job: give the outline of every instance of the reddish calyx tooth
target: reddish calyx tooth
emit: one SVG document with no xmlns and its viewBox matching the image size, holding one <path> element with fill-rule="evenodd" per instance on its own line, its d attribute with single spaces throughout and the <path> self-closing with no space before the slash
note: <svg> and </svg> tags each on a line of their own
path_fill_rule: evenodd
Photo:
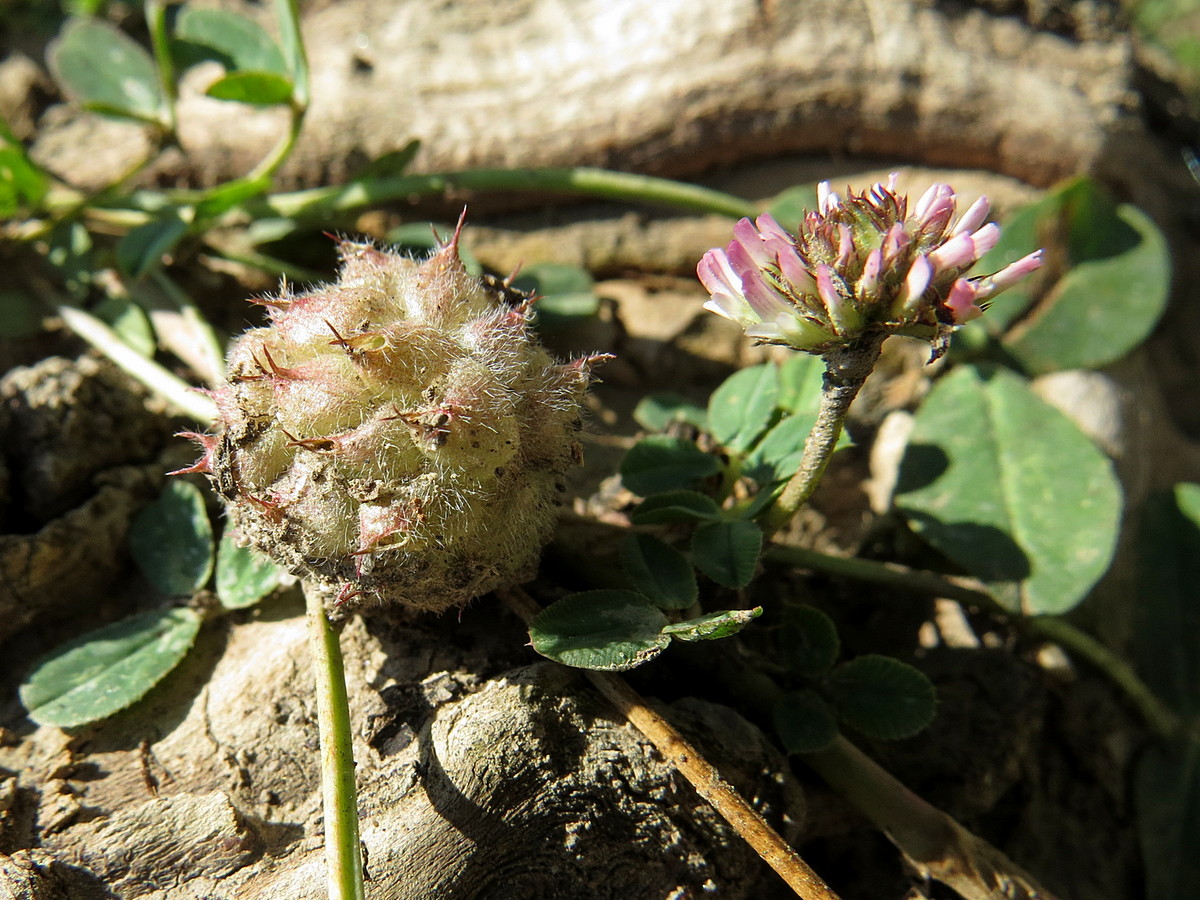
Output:
<svg viewBox="0 0 1200 900">
<path fill-rule="evenodd" d="M 304 377 L 298 369 L 280 366 L 274 360 L 265 343 L 261 349 L 267 361 L 266 367 L 256 356 L 252 355 L 253 359 L 265 376 L 296 380 Z"/>
<path fill-rule="evenodd" d="M 217 436 L 186 431 L 177 433 L 176 437 L 183 437 L 200 444 L 203 451 L 202 456 L 192 466 L 167 473 L 169 476 L 198 473 L 209 474 L 213 472 L 212 466 L 213 458 L 217 443 Z"/>
<path fill-rule="evenodd" d="M 363 595 L 363 591 L 359 589 L 351 583 L 347 582 L 340 589 L 334 602 L 334 607 L 340 607 L 357 597 Z"/>
</svg>

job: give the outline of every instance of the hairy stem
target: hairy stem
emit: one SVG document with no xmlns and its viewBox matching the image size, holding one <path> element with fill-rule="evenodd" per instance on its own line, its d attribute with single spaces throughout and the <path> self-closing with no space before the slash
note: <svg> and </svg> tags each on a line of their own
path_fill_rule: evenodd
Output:
<svg viewBox="0 0 1200 900">
<path fill-rule="evenodd" d="M 322 592 L 314 585 L 305 582 L 304 589 L 311 655 L 314 669 L 319 731 L 327 875 L 329 900 L 361 900 L 365 898 L 349 708 L 339 637 L 326 615 Z"/>
<path fill-rule="evenodd" d="M 622 679 L 610 673 L 586 671 L 589 680 L 622 714 L 652 742 L 665 759 L 669 761 L 783 880 L 804 900 L 837 900 L 837 896 L 795 851 L 680 733 L 657 713 L 648 707 L 638 694 Z M 528 625 L 540 610 L 536 602 L 518 587 L 503 593 L 507 605 Z"/>
<path fill-rule="evenodd" d="M 878 359 L 886 333 L 872 331 L 850 345 L 824 353 L 826 368 L 820 405 L 816 421 L 806 441 L 800 464 L 781 494 L 765 514 L 761 524 L 768 535 L 785 526 L 808 501 L 824 473 L 841 433 L 848 410 Z"/>
</svg>

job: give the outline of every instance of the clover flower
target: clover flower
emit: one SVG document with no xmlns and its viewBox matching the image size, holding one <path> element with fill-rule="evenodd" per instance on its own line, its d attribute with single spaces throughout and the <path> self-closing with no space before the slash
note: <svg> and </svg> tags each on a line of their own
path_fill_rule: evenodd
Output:
<svg viewBox="0 0 1200 900">
<path fill-rule="evenodd" d="M 878 183 L 859 195 L 848 190 L 844 200 L 830 190 L 828 181 L 818 185 L 818 209 L 806 213 L 794 238 L 769 213 L 734 225 L 734 239 L 725 250 L 709 249 L 697 266 L 698 277 L 712 296 L 704 308 L 741 324 L 747 335 L 761 342 L 822 354 L 851 343 L 868 332 L 906 335 L 932 341 L 934 359 L 943 354 L 954 328 L 980 315 L 992 298 L 1038 268 L 1043 263 L 1040 249 L 990 276 L 967 277 L 968 270 L 997 243 L 1001 231 L 995 223 L 985 223 L 990 209 L 987 198 L 980 198 L 955 222 L 957 196 L 948 184 L 931 185 L 909 214 L 907 197 L 896 194 L 894 173 L 886 186 Z"/>
<path fill-rule="evenodd" d="M 190 471 L 210 474 L 238 536 L 338 598 L 338 604 L 394 601 L 436 612 L 532 576 L 542 547 L 552 531 L 567 469 L 581 462 L 580 406 L 599 355 L 561 364 L 550 357 L 529 328 L 532 299 L 495 280 L 470 276 L 457 255 L 462 221 L 452 237 L 424 262 L 367 244 L 339 241 L 342 265 L 338 281 L 297 295 L 289 291 L 259 301 L 270 308 L 270 325 L 245 332 L 230 345 L 228 380 L 215 394 L 220 418 L 212 435 L 189 434 L 205 451 Z"/>
</svg>

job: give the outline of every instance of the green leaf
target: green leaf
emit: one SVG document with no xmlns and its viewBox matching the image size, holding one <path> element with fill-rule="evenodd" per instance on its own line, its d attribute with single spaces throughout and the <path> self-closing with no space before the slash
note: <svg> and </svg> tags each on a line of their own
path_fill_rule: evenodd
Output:
<svg viewBox="0 0 1200 900">
<path fill-rule="evenodd" d="M 762 607 L 757 607 L 747 610 L 728 610 L 711 613 L 692 619 L 667 625 L 663 629 L 663 633 L 673 638 L 690 642 L 725 638 L 740 632 L 748 623 L 762 614 Z"/>
<path fill-rule="evenodd" d="M 222 537 L 217 552 L 215 582 L 216 592 L 222 606 L 228 609 L 240 609 L 252 606 L 279 587 L 285 574 L 283 570 L 267 557 L 252 548 L 237 546 L 228 530 Z"/>
<path fill-rule="evenodd" d="M 775 727 L 786 750 L 790 753 L 813 753 L 828 748 L 839 735 L 836 717 L 828 703 L 812 690 L 788 692 L 778 699 L 772 711 Z"/>
<path fill-rule="evenodd" d="M 142 697 L 180 662 L 193 644 L 201 623 L 201 617 L 190 608 L 152 611 L 123 620 L 84 635 L 60 647 L 40 662 L 20 688 L 20 698 L 31 719 L 41 724 L 67 728 L 87 724 L 104 718 L 126 708 Z"/>
<path fill-rule="evenodd" d="M 271 180 L 268 176 L 254 178 L 239 178 L 217 186 L 206 191 L 204 197 L 195 204 L 195 220 L 205 220 L 217 217 L 238 205 L 265 193 L 271 188 Z"/>
<path fill-rule="evenodd" d="M 127 296 L 109 295 L 91 311 L 109 325 L 122 341 L 148 359 L 154 355 L 156 348 L 155 336 L 149 320 L 144 310 Z"/>
<path fill-rule="evenodd" d="M 681 395 L 670 391 L 647 395 L 640 400 L 633 413 L 634 420 L 647 431 L 665 431 L 671 422 L 686 422 L 701 430 L 708 430 L 707 411 Z"/>
<path fill-rule="evenodd" d="M 130 541 L 135 561 L 146 576 L 160 591 L 171 596 L 188 596 L 203 587 L 212 573 L 214 552 L 212 531 L 202 493 L 193 483 L 175 478 L 168 482 L 157 500 L 146 507 L 134 518 L 130 533 Z"/>
<path fill-rule="evenodd" d="M 742 588 L 749 583 L 755 572 L 763 538 L 762 530 L 753 522 L 740 520 L 735 521 L 708 523 L 697 528 L 692 541 L 692 556 L 694 565 L 715 582 L 729 588 Z"/>
<path fill-rule="evenodd" d="M 1051 261 L 1062 260 L 1059 273 L 1047 266 L 1041 274 L 998 296 L 982 323 L 1002 342 L 1005 353 L 1017 360 L 1028 373 L 1037 374 L 1065 369 L 1101 367 L 1122 357 L 1148 337 L 1166 306 L 1170 286 L 1171 264 L 1165 239 L 1149 217 L 1132 205 L 1114 203 L 1093 180 L 1077 178 L 1049 194 L 1042 200 L 1018 214 L 1005 230 L 999 244 L 975 267 L 978 272 L 994 271 L 1040 246 L 1048 246 Z M 1059 276 L 1042 297 L 1034 296 L 1055 274 Z"/>
<path fill-rule="evenodd" d="M 656 524 L 676 522 L 717 521 L 721 519 L 721 509 L 712 498 L 694 491 L 681 490 L 656 494 L 645 499 L 631 514 L 631 521 L 635 524 Z"/>
<path fill-rule="evenodd" d="M 1035 396 L 1025 381 L 1004 369 L 957 368 L 939 382 L 920 407 L 900 470 L 895 503 L 920 535 L 942 553 L 987 584 L 1004 608 L 1029 615 L 1065 613 L 1079 603 L 1109 566 L 1117 540 L 1122 504 L 1121 490 L 1109 462 L 1070 419 Z"/>
<path fill-rule="evenodd" d="M 0 289 L 0 338 L 11 339 L 28 337 L 43 331 L 43 313 L 37 301 L 32 297 L 20 291 Z"/>
<path fill-rule="evenodd" d="M 231 71 L 272 73 L 289 80 L 289 96 L 290 92 L 289 70 L 280 47 L 268 33 L 253 21 L 237 13 L 223 10 L 198 8 L 189 5 L 184 7 L 175 24 L 175 38 L 203 51 L 203 58 L 215 59 Z M 198 60 L 193 53 L 187 62 L 194 63 Z"/>
<path fill-rule="evenodd" d="M 1150 688 L 1169 705 L 1186 717 L 1200 714 L 1200 584 L 1200 484 L 1183 483 L 1166 493 L 1152 495 L 1145 503 L 1136 544 L 1138 581 L 1133 640 L 1133 653 L 1138 669 Z"/>
<path fill-rule="evenodd" d="M 785 608 L 779 643 L 780 655 L 785 664 L 798 673 L 809 676 L 818 676 L 833 666 L 840 652 L 840 639 L 834 621 L 822 611 L 808 604 L 788 604 Z"/>
<path fill-rule="evenodd" d="M 373 159 L 355 173 L 352 180 L 395 177 L 404 174 L 420 149 L 421 143 L 418 139 L 412 139 L 403 148 L 385 153 Z"/>
<path fill-rule="evenodd" d="M 209 85 L 205 92 L 207 96 L 220 100 L 239 102 L 253 105 L 266 106 L 288 104 L 292 101 L 293 86 L 291 81 L 285 76 L 263 71 L 238 71 L 226 75 Z"/>
<path fill-rule="evenodd" d="M 773 426 L 746 457 L 743 463 L 743 472 L 761 485 L 789 478 L 795 473 L 800 463 L 807 438 L 816 420 L 816 413 L 801 412 L 791 414 Z M 843 428 L 835 445 L 835 451 L 852 444 L 850 437 Z"/>
<path fill-rule="evenodd" d="M 599 310 L 600 302 L 594 290 L 594 282 L 589 272 L 581 267 L 556 263 L 538 263 L 524 268 L 511 285 L 518 290 L 534 293 L 538 298 L 533 306 L 538 326 L 544 328 L 565 327 L 580 319 L 594 317 Z"/>
<path fill-rule="evenodd" d="M 54 76 L 65 89 L 87 107 L 105 114 L 166 125 L 166 103 L 153 59 L 146 50 L 114 26 L 99 19 L 71 19 L 52 43 L 48 52 L 48 62 Z"/>
<path fill-rule="evenodd" d="M 633 668 L 653 658 L 669 645 L 671 639 L 661 632 L 667 621 L 663 612 L 643 596 L 632 591 L 612 590 L 595 590 L 570 595 L 550 605 L 533 620 L 530 631 L 533 648 L 542 655 L 566 665 L 582 668 L 619 671 Z"/>
<path fill-rule="evenodd" d="M 869 654 L 842 664 L 832 671 L 827 681 L 831 698 L 840 718 L 867 736 L 883 740 L 898 740 L 913 736 L 931 723 L 936 713 L 936 692 L 928 678 L 917 669 L 891 657 Z"/>
<path fill-rule="evenodd" d="M 4 119 L 0 117 L 0 217 L 12 217 L 20 211 L 38 207 L 48 188 L 48 180 L 44 171 L 30 159 L 23 145 L 13 134 Z"/>
<path fill-rule="evenodd" d="M 122 272 L 132 279 L 139 279 L 151 268 L 161 263 L 163 255 L 171 252 L 188 231 L 188 225 L 176 210 L 170 210 L 148 222 L 133 229 L 121 238 L 116 247 L 117 262 Z"/>
<path fill-rule="evenodd" d="M 621 463 L 620 472 L 624 484 L 630 491 L 643 496 L 665 491 L 672 491 L 692 487 L 698 482 L 720 471 L 721 465 L 716 457 L 701 450 L 690 441 L 663 435 L 652 435 L 641 440 L 627 452 Z"/>
<path fill-rule="evenodd" d="M 816 187 L 812 184 L 788 188 L 775 196 L 769 203 L 767 210 L 784 229 L 794 235 L 807 210 L 816 209 Z"/>
<path fill-rule="evenodd" d="M 708 420 L 711 433 L 721 445 L 736 454 L 745 453 L 771 424 L 780 392 L 778 368 L 769 363 L 740 370 L 732 375 L 713 392 L 708 405 Z"/>
<path fill-rule="evenodd" d="M 1168 745 L 1156 744 L 1145 749 L 1136 767 L 1135 790 L 1136 819 L 1146 874 L 1145 897 L 1149 900 L 1193 900 L 1200 895 L 1200 857 L 1194 850 L 1200 843 L 1200 745 L 1194 740 L 1180 739 Z"/>
<path fill-rule="evenodd" d="M 622 543 L 620 553 L 622 566 L 632 585 L 662 610 L 687 610 L 698 598 L 698 589 L 692 567 L 684 555 L 652 535 L 630 533 Z"/>
<path fill-rule="evenodd" d="M 794 353 L 779 367 L 780 391 L 777 405 L 789 413 L 815 416 L 819 408 L 823 391 L 825 367 L 824 360 L 817 355 L 805 353 Z"/>
</svg>

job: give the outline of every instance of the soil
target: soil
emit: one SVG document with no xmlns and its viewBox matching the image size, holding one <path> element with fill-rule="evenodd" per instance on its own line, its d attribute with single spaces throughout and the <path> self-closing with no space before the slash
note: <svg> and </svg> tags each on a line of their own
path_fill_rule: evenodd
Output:
<svg viewBox="0 0 1200 900">
<path fill-rule="evenodd" d="M 821 178 L 861 183 L 899 169 L 903 186 L 949 180 L 964 197 L 987 193 L 1001 215 L 1062 176 L 1089 173 L 1154 216 L 1175 249 L 1177 296 L 1152 342 L 1081 389 L 1070 412 L 1098 429 L 1096 408 L 1117 393 L 1140 418 L 1106 433 L 1134 509 L 1146 492 L 1200 472 L 1194 187 L 1177 155 L 1177 118 L 1164 130 L 1161 97 L 1144 91 L 1146 69 L 1111 3 L 773 2 L 666 4 L 632 0 L 602 29 L 602 2 L 566 10 L 550 0 L 470 3 L 305 4 L 315 106 L 281 186 L 312 186 L 343 178 L 357 163 L 421 136 L 417 171 L 481 165 L 597 165 L 696 178 L 754 200 Z M 15 692 L 34 660 L 65 640 L 158 602 L 125 549 L 130 520 L 193 451 L 171 433 L 190 427 L 60 327 L 0 348 L 0 690 L 0 896 L 35 899 L 324 897 L 317 735 L 302 607 L 296 588 L 206 626 L 186 661 L 137 705 L 98 724 L 68 731 L 32 723 Z M 374 610 L 343 625 L 370 898 L 783 897 L 791 894 L 711 809 L 579 675 L 539 659 L 519 622 L 491 596 L 440 617 Z M 769 606 L 756 628 L 771 629 L 770 596 L 800 595 L 837 618 L 846 653 L 886 652 L 916 664 L 938 685 L 939 717 L 921 736 L 890 744 L 854 739 L 908 786 L 1013 858 L 1062 898 L 1106 900 L 1140 896 L 1143 878 L 1128 774 L 1147 733 L 1110 683 L 1056 650 L 946 601 L 920 601 L 813 574 L 774 572 L 746 599 Z M 703 250 L 728 241 L 727 220 L 532 197 L 473 197 L 465 246 L 499 272 L 533 260 L 583 264 L 598 277 L 599 317 L 546 338 L 557 354 L 614 353 L 591 400 L 584 468 L 575 475 L 561 529 L 530 592 L 544 603 L 602 573 L 629 497 L 610 476 L 638 431 L 630 412 L 645 392 L 670 388 L 700 401 L 734 369 L 768 357 L 730 324 L 702 311 L 703 292 L 690 273 Z M 771 738 L 772 725 L 715 677 L 720 653 L 754 652 L 750 635 L 734 649 L 687 648 L 637 671 L 631 678 L 845 898 L 950 897 L 906 869 L 892 844 Z M 29 34 L 0 67 L 0 102 L 46 164 L 79 185 L 100 185 L 137 152 L 138 131 L 73 111 L 50 88 Z M 844 554 L 896 550 L 888 518 L 872 508 L 869 481 L 882 475 L 864 448 L 838 462 L 790 539 Z M 229 129 L 226 109 L 187 95 L 185 155 L 166 155 L 150 183 L 206 185 L 249 169 L 276 133 L 269 117 Z M 853 414 L 867 445 L 891 411 L 912 407 L 926 386 L 925 355 L 895 339 Z M 252 321 L 243 298 L 266 287 L 184 256 L 172 269 L 226 334 Z M 1090 600 L 1083 620 L 1118 648 L 1130 637 L 1120 566 Z M 378 235 L 397 221 L 454 214 L 463 197 L 364 215 L 357 229 Z M 44 284 L 45 272 L 18 255 L 10 269 L 16 285 Z M 517 75 L 512 46 L 537 54 Z"/>
</svg>

